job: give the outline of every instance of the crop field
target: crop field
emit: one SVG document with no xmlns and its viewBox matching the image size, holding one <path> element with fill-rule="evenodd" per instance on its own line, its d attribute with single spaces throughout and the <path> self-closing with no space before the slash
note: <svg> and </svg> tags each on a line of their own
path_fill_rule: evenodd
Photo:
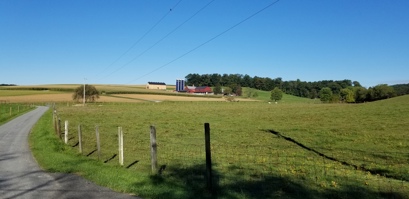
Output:
<svg viewBox="0 0 409 199">
<path fill-rule="evenodd" d="M 70 137 L 69 146 L 77 146 L 78 139 L 76 135 L 77 126 L 81 123 L 83 130 L 84 149 L 83 156 L 96 160 L 95 129 L 97 125 L 101 136 L 101 157 L 99 161 L 119 171 L 126 170 L 127 175 L 114 177 L 124 180 L 122 187 L 116 187 L 115 182 L 107 183 L 119 190 L 136 194 L 148 198 L 205 198 L 204 166 L 205 162 L 203 123 L 210 122 L 211 134 L 211 143 L 215 190 L 219 198 L 409 198 L 409 144 L 408 139 L 409 119 L 409 95 L 386 100 L 362 104 L 320 104 L 298 101 L 292 103 L 240 102 L 233 103 L 212 101 L 201 102 L 193 101 L 181 102 L 167 101 L 159 103 L 146 102 L 142 103 L 108 103 L 91 105 L 80 107 L 61 105 L 56 107 L 61 121 L 68 120 L 73 133 Z M 157 128 L 158 162 L 161 168 L 160 177 L 141 180 L 126 176 L 132 173 L 150 173 L 149 126 L 153 125 Z M 118 150 L 117 129 L 119 125 L 124 130 L 125 162 L 124 167 L 118 167 Z M 86 176 L 92 179 L 98 178 L 90 174 Z M 84 173 L 73 168 L 73 172 Z"/>
</svg>

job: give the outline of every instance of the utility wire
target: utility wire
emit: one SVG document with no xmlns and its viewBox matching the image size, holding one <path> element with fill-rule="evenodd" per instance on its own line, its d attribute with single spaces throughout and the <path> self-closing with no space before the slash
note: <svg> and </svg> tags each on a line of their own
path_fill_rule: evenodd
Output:
<svg viewBox="0 0 409 199">
<path fill-rule="evenodd" d="M 166 38 L 169 36 L 181 27 L 186 23 L 189 21 L 203 10 L 213 2 L 216 0 L 213 0 L 211 1 L 205 5 L 195 13 L 179 25 L 176 27 L 171 31 L 163 37 L 156 42 L 141 53 L 125 64 L 119 68 L 108 75 L 107 77 L 117 72 L 137 59 L 161 42 Z"/>
<path fill-rule="evenodd" d="M 234 25 L 230 27 L 206 41 L 192 49 L 186 52 L 178 57 L 163 65 L 133 80 L 129 82 L 128 83 L 128 84 L 147 76 L 165 67 L 178 60 L 194 51 L 210 42 L 224 34 L 238 26 L 248 20 L 260 13 L 279 2 L 279 0 L 277 0 L 273 2 L 261 9 L 244 19 Z"/>
<path fill-rule="evenodd" d="M 164 19 L 177 7 L 182 0 L 180 0 L 171 8 L 170 8 L 168 12 L 164 15 L 163 15 L 161 19 L 160 19 L 148 30 L 135 42 L 121 55 L 114 61 L 103 70 L 101 71 L 104 71 L 100 73 L 102 73 L 112 66 L 118 61 L 132 49 L 143 39 L 144 39 L 146 35 L 147 35 Z M 104 77 L 105 78 L 113 74 L 114 73 L 111 73 Z M 103 79 L 102 77 L 101 79 Z"/>
</svg>

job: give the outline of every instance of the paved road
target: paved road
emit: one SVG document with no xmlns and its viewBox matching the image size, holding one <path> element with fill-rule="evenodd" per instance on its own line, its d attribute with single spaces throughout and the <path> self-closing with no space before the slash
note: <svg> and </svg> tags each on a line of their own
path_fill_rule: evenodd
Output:
<svg viewBox="0 0 409 199">
<path fill-rule="evenodd" d="M 28 135 L 32 127 L 44 113 L 49 108 L 45 107 L 38 107 L 38 108 L 5 124 L 0 127 L 0 199 L 6 199 L 23 198 L 21 199 L 58 198 L 64 199 L 73 198 L 94 198 L 103 199 L 108 198 L 135 199 L 136 197 L 124 194 L 116 193 L 109 189 L 98 186 L 78 176 L 71 174 L 53 174 L 42 171 L 38 166 L 31 153 L 28 146 Z"/>
</svg>

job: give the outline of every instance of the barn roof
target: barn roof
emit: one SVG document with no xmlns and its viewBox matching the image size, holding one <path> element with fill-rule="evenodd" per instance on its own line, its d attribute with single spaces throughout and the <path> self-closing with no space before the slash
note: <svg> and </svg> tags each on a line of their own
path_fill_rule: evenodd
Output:
<svg viewBox="0 0 409 199">
<path fill-rule="evenodd" d="M 163 82 L 148 82 L 148 84 L 153 85 L 167 85 Z"/>
</svg>

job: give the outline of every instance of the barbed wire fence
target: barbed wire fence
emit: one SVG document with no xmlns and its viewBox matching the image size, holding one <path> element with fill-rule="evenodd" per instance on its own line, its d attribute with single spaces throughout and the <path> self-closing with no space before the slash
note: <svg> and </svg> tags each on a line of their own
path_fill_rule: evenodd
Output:
<svg viewBox="0 0 409 199">
<path fill-rule="evenodd" d="M 270 145 L 264 145 L 244 143 L 243 144 L 231 143 L 227 140 L 217 140 L 213 143 L 211 138 L 207 144 L 205 138 L 206 128 L 201 132 L 196 132 L 187 138 L 174 133 L 175 139 L 161 139 L 160 135 L 167 132 L 159 132 L 154 144 L 148 133 L 152 131 L 152 127 L 156 130 L 155 126 L 148 126 L 142 130 L 146 132 L 146 137 L 135 137 L 132 133 L 125 130 L 106 129 L 102 126 L 75 124 L 68 130 L 69 122 L 62 122 L 55 108 L 53 113 L 53 125 L 57 136 L 67 144 L 79 148 L 79 153 L 92 158 L 97 158 L 101 161 L 112 164 L 119 164 L 128 169 L 133 167 L 138 170 L 164 175 L 173 171 L 187 171 L 182 174 L 191 180 L 198 180 L 203 182 L 203 186 L 211 191 L 220 191 L 224 186 L 242 192 L 253 192 L 271 190 L 278 196 L 283 192 L 291 191 L 298 196 L 302 196 L 303 192 L 298 190 L 301 185 L 307 185 L 328 190 L 330 194 L 340 197 L 346 197 L 366 190 L 377 194 L 381 197 L 395 197 L 394 193 L 403 194 L 409 194 L 408 172 L 401 175 L 392 175 L 388 169 L 380 169 L 373 160 L 354 158 L 347 160 L 337 160 L 338 154 L 321 152 L 326 149 L 302 150 L 290 153 L 284 149 L 277 149 Z M 367 152 L 379 157 L 409 157 L 408 153 L 392 152 Z M 354 157 L 357 152 L 351 151 L 344 151 L 344 157 Z M 401 172 L 407 172 L 405 158 L 402 159 Z M 152 152 L 153 144 L 155 148 L 156 163 L 152 162 L 153 157 Z M 208 164 L 209 152 L 211 160 L 210 169 Z M 239 182 L 253 182 L 252 186 L 246 183 Z M 103 142 L 109 142 L 118 144 L 107 144 Z M 208 143 L 210 148 L 205 147 Z M 84 145 L 88 146 L 85 151 Z M 121 145 L 126 147 L 121 149 Z M 114 163 L 117 159 L 119 163 Z"/>
</svg>

